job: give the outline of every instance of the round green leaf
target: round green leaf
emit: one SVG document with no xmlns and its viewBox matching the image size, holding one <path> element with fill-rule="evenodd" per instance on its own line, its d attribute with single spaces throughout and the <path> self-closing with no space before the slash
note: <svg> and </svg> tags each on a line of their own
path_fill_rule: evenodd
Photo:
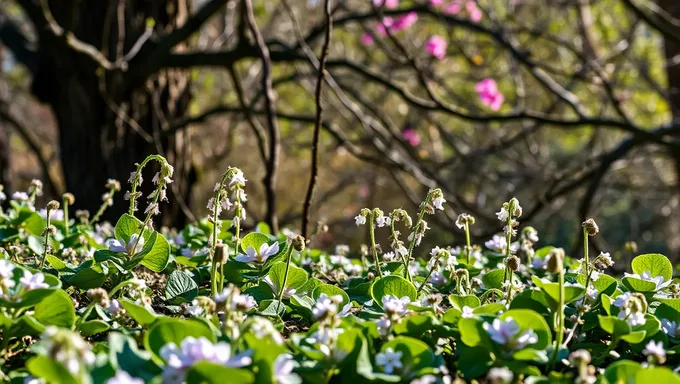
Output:
<svg viewBox="0 0 680 384">
<path fill-rule="evenodd" d="M 417 292 L 415 286 L 400 276 L 390 275 L 379 279 L 374 282 L 371 287 L 371 294 L 375 303 L 382 308 L 382 298 L 390 295 L 398 298 L 409 297 L 411 301 L 415 301 L 417 297 Z"/>
<path fill-rule="evenodd" d="M 123 240 L 127 243 L 132 235 L 139 232 L 143 225 L 143 223 L 135 217 L 128 214 L 123 214 L 119 219 L 116 224 L 114 230 L 114 234 L 115 238 Z"/>
<path fill-rule="evenodd" d="M 645 254 L 637 256 L 633 259 L 631 265 L 632 269 L 635 274 L 641 275 L 645 272 L 649 272 L 652 277 L 662 276 L 665 281 L 672 279 L 673 269 L 672 264 L 668 258 L 661 254 Z"/>
<path fill-rule="evenodd" d="M 168 263 L 170 258 L 170 247 L 165 237 L 161 233 L 154 232 L 152 236 L 156 238 L 152 243 L 153 245 L 149 251 L 144 256 L 141 262 L 142 265 L 155 272 L 160 272 L 164 270 Z"/>
<path fill-rule="evenodd" d="M 291 263 L 289 267 L 287 280 L 284 288 L 299 289 L 307 282 L 308 276 L 307 272 L 304 269 L 297 267 Z M 286 262 L 280 262 L 273 265 L 269 271 L 268 275 L 274 285 L 280 290 L 284 283 L 286 268 Z M 274 292 L 275 296 L 278 297 L 279 292 Z"/>
<path fill-rule="evenodd" d="M 680 376 L 674 373 L 670 369 L 662 367 L 646 367 L 648 368 L 643 368 L 636 371 L 635 378 L 635 383 L 653 383 L 676 384 L 680 384 Z"/>
<path fill-rule="evenodd" d="M 614 316 L 598 316 L 599 320 L 600 327 L 606 332 L 612 335 L 616 338 L 620 337 L 631 332 L 631 327 L 626 321 Z"/>
<path fill-rule="evenodd" d="M 452 306 L 462 311 L 465 306 L 472 308 L 478 308 L 481 304 L 479 298 L 473 295 L 468 295 L 466 296 L 453 294 L 448 296 L 450 302 Z"/>
<path fill-rule="evenodd" d="M 247 384 L 255 382 L 255 377 L 252 373 L 245 369 L 241 369 L 229 367 L 214 363 L 206 362 L 200 362 L 193 365 L 187 374 L 187 383 L 223 384 L 228 377 L 228 383 L 239 384 Z"/>
<path fill-rule="evenodd" d="M 72 328 L 75 322 L 76 316 L 73 302 L 70 296 L 63 290 L 57 290 L 37 305 L 36 304 L 34 318 L 44 325 L 53 325 L 64 328 Z"/>
<path fill-rule="evenodd" d="M 381 350 L 384 351 L 388 348 L 392 348 L 395 352 L 402 352 L 402 356 L 401 360 L 403 364 L 402 374 L 415 372 L 423 368 L 432 367 L 435 361 L 435 355 L 428 345 L 422 341 L 417 339 L 405 336 L 398 336 L 384 344 Z"/>
<path fill-rule="evenodd" d="M 97 334 L 107 331 L 110 327 L 106 322 L 99 320 L 93 320 L 89 321 L 86 321 L 80 324 L 79 329 L 81 334 L 85 337 L 91 336 Z"/>
<path fill-rule="evenodd" d="M 198 287 L 196 283 L 187 272 L 180 270 L 176 270 L 171 273 L 165 287 L 165 300 L 175 304 L 179 304 L 185 302 L 191 302 L 198 294 Z"/>
<path fill-rule="evenodd" d="M 134 320 L 142 326 L 148 326 L 156 320 L 157 315 L 151 310 L 145 307 L 127 299 L 121 298 L 119 301 L 122 306 Z"/>
<path fill-rule="evenodd" d="M 47 356 L 42 355 L 38 356 L 34 356 L 26 362 L 26 367 L 30 374 L 36 377 L 44 379 L 47 383 L 71 384 L 75 384 L 78 382 L 74 376 L 60 363 Z"/>
<path fill-rule="evenodd" d="M 350 301 L 349 297 L 345 291 L 338 287 L 333 285 L 327 284 L 323 284 L 318 286 L 312 291 L 312 297 L 316 302 L 321 294 L 325 294 L 330 297 L 337 295 L 342 296 L 343 300 L 342 306 L 347 305 Z"/>
<path fill-rule="evenodd" d="M 505 269 L 497 269 L 489 272 L 482 276 L 482 281 L 487 288 L 503 289 L 504 276 L 506 278 L 506 273 Z M 516 274 L 513 274 L 513 285 L 516 285 L 522 282 L 519 279 Z"/>
<path fill-rule="evenodd" d="M 629 382 L 631 378 L 635 377 L 637 371 L 641 369 L 640 364 L 632 361 L 626 360 L 621 360 L 613 363 L 608 366 L 605 371 L 604 375 L 609 382 L 610 383 L 625 383 Z"/>
<path fill-rule="evenodd" d="M 182 320 L 171 318 L 163 318 L 157 320 L 145 335 L 144 340 L 144 344 L 146 349 L 154 354 L 158 360 L 162 360 L 160 356 L 160 351 L 162 347 L 169 343 L 173 343 L 179 347 L 182 341 L 187 337 L 191 336 L 197 338 L 204 337 L 215 343 L 215 337 L 208 325 L 198 320 Z"/>
<path fill-rule="evenodd" d="M 241 249 L 245 254 L 247 247 L 251 247 L 258 252 L 262 244 L 269 244 L 271 240 L 268 236 L 262 233 L 252 232 L 243 237 L 241 241 Z"/>
<path fill-rule="evenodd" d="M 623 285 L 627 287 L 630 290 L 636 292 L 654 292 L 657 290 L 656 283 L 632 277 L 624 277 L 622 280 Z"/>
<path fill-rule="evenodd" d="M 534 349 L 541 350 L 546 348 L 552 343 L 552 333 L 544 317 L 532 310 L 524 309 L 513 309 L 503 313 L 500 317 L 501 321 L 510 317 L 514 319 L 520 327 L 520 332 L 523 332 L 527 330 L 533 330 L 536 334 L 539 340 L 534 344 L 528 346 Z"/>
</svg>

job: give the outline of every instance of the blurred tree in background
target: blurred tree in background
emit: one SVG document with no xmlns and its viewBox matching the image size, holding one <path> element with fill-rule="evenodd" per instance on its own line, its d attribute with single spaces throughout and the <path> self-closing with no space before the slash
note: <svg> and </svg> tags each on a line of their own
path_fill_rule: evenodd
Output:
<svg viewBox="0 0 680 384">
<path fill-rule="evenodd" d="M 473 234 L 483 240 L 501 229 L 494 213 L 503 201 L 517 195 L 525 209 L 521 221 L 542 230 L 542 240 L 569 247 L 581 242 L 575 235 L 583 219 L 593 215 L 602 225 L 603 235 L 593 246 L 615 253 L 626 240 L 635 240 L 642 251 L 661 251 L 676 256 L 680 251 L 680 220 L 677 214 L 680 194 L 680 7 L 675 0 L 420 0 L 333 0 L 326 16 L 324 0 L 119 0 L 91 1 L 5 0 L 0 2 L 0 34 L 3 75 L 0 92 L 0 180 L 18 191 L 33 177 L 48 178 L 49 193 L 74 192 L 79 208 L 96 209 L 108 177 L 126 181 L 134 163 L 149 153 L 162 152 L 174 165 L 178 176 L 170 198 L 174 211 L 163 220 L 167 225 L 202 217 L 211 188 L 228 163 L 243 168 L 250 180 L 249 224 L 262 220 L 273 226 L 299 228 L 309 172 L 316 105 L 323 105 L 318 187 L 312 205 L 312 220 L 330 226 L 334 235 L 321 234 L 314 239 L 319 243 L 347 241 L 355 232 L 352 217 L 364 206 L 413 208 L 431 187 L 441 186 L 449 203 L 446 217 L 430 224 L 438 229 L 438 242 L 460 242 L 462 236 L 454 224 L 457 213 L 468 212 L 478 219 Z M 321 101 L 314 95 L 328 15 L 334 21 Z"/>
</svg>

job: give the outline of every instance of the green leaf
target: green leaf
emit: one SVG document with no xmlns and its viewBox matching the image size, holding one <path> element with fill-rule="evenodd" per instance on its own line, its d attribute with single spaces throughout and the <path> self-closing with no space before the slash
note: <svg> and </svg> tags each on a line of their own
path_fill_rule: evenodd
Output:
<svg viewBox="0 0 680 384">
<path fill-rule="evenodd" d="M 680 322 L 680 299 L 659 299 L 661 303 L 656 309 L 654 313 L 657 318 L 662 319 L 666 319 L 670 321 L 676 321 L 676 323 Z"/>
<path fill-rule="evenodd" d="M 630 333 L 631 329 L 630 325 L 624 320 L 618 318 L 614 316 L 598 316 L 599 320 L 600 327 L 606 332 L 617 338 Z"/>
<path fill-rule="evenodd" d="M 482 346 L 474 347 L 470 347 L 462 343 L 457 349 L 457 354 L 459 358 L 458 368 L 459 368 L 466 382 L 472 382 L 472 379 L 479 377 L 487 373 L 489 369 L 493 366 L 494 359 L 487 348 Z"/>
<path fill-rule="evenodd" d="M 308 277 L 307 272 L 303 269 L 295 266 L 291 264 L 288 273 L 288 277 L 286 281 L 286 286 L 282 289 L 300 289 L 307 281 Z M 285 262 L 280 262 L 273 265 L 269 271 L 268 276 L 276 287 L 281 290 L 284 283 L 286 264 Z M 279 292 L 274 292 L 275 296 L 278 297 Z"/>
<path fill-rule="evenodd" d="M 617 284 L 616 279 L 610 276 L 603 273 L 600 273 L 597 280 L 591 280 L 592 286 L 598 291 L 598 295 L 606 294 L 611 296 L 616 290 Z M 585 287 L 586 280 L 586 276 L 582 274 L 576 275 L 576 280 Z"/>
<path fill-rule="evenodd" d="M 47 263 L 48 263 L 56 270 L 60 272 L 65 271 L 71 271 L 64 262 L 60 259 L 52 255 L 47 255 L 46 258 Z"/>
<path fill-rule="evenodd" d="M 285 304 L 277 300 L 263 300 L 259 306 L 260 310 L 258 313 L 264 316 L 268 316 L 275 317 L 282 316 L 285 312 L 285 308 L 286 308 Z"/>
<path fill-rule="evenodd" d="M 662 367 L 646 367 L 648 368 L 643 368 L 636 371 L 635 378 L 635 383 L 652 383 L 675 384 L 680 384 L 680 376 L 674 373 L 670 369 Z"/>
<path fill-rule="evenodd" d="M 228 383 L 239 384 L 255 383 L 255 376 L 250 372 L 248 370 L 228 367 L 214 363 L 206 362 L 200 362 L 193 365 L 187 374 L 187 383 L 223 384 L 228 377 Z"/>
<path fill-rule="evenodd" d="M 251 247 L 257 251 L 259 251 L 262 244 L 269 244 L 271 241 L 269 237 L 265 234 L 256 232 L 252 232 L 243 237 L 241 241 L 241 250 L 245 253 L 248 247 Z"/>
<path fill-rule="evenodd" d="M 476 318 L 461 318 L 458 322 L 458 327 L 463 343 L 469 347 L 483 346 L 489 350 L 493 349 L 491 340 L 483 326 L 484 322 L 480 319 Z"/>
<path fill-rule="evenodd" d="M 108 352 L 110 364 L 115 368 L 134 373 L 133 376 L 142 378 L 147 382 L 156 376 L 162 370 L 151 360 L 152 354 L 147 351 L 139 350 L 135 340 L 121 333 L 113 332 L 109 334 L 108 341 L 109 350 Z"/>
<path fill-rule="evenodd" d="M 318 286 L 312 291 L 312 297 L 316 302 L 321 294 L 325 294 L 330 297 L 337 295 L 341 296 L 343 298 L 343 302 L 339 309 L 340 309 L 347 304 L 349 304 L 350 300 L 349 297 L 345 291 L 338 287 L 333 285 L 327 284 L 323 284 Z"/>
<path fill-rule="evenodd" d="M 42 378 L 50 384 L 77 384 L 78 382 L 74 376 L 61 364 L 47 356 L 41 356 L 34 356 L 26 362 L 26 367 L 30 374 L 35 377 Z"/>
<path fill-rule="evenodd" d="M 644 339 L 645 341 L 646 333 L 643 329 L 643 331 L 633 331 L 620 337 L 623 340 L 631 344 L 636 344 L 642 342 Z"/>
<path fill-rule="evenodd" d="M 624 277 L 622 280 L 623 285 L 627 287 L 630 290 L 636 292 L 654 292 L 657 290 L 656 283 L 632 277 Z"/>
<path fill-rule="evenodd" d="M 484 314 L 495 315 L 502 311 L 506 309 L 504 305 L 505 304 L 497 303 L 489 303 L 476 308 L 473 311 L 474 314 Z"/>
<path fill-rule="evenodd" d="M 433 324 L 434 322 L 432 316 L 427 314 L 423 315 L 415 315 L 406 317 L 400 322 L 394 325 L 393 331 L 398 335 L 405 335 L 417 338 L 420 338 L 433 328 Z"/>
<path fill-rule="evenodd" d="M 383 345 L 381 349 L 384 352 L 387 348 L 391 348 L 396 352 L 402 352 L 402 358 L 401 360 L 403 364 L 402 372 L 407 372 L 411 373 L 416 372 L 421 369 L 434 366 L 435 358 L 434 353 L 427 344 L 420 340 L 414 338 L 403 336 L 398 336 Z"/>
<path fill-rule="evenodd" d="M 153 311 L 141 305 L 139 305 L 134 302 L 124 298 L 119 299 L 119 301 L 122 306 L 135 321 L 139 324 L 144 327 L 149 325 L 156 320 L 157 316 Z"/>
<path fill-rule="evenodd" d="M 453 294 L 448 296 L 450 302 L 453 307 L 458 309 L 462 311 L 465 306 L 472 308 L 478 308 L 481 304 L 479 298 L 473 295 L 468 295 L 466 296 Z"/>
<path fill-rule="evenodd" d="M 59 327 L 71 329 L 75 322 L 76 317 L 74 305 L 70 296 L 64 290 L 57 290 L 37 305 L 36 304 L 34 318 L 44 325 L 54 325 Z"/>
<path fill-rule="evenodd" d="M 162 272 L 166 267 L 170 258 L 170 247 L 165 237 L 161 233 L 154 232 L 152 236 L 156 235 L 156 238 L 151 249 L 144 257 L 141 262 L 142 265 L 155 272 Z"/>
<path fill-rule="evenodd" d="M 661 330 L 661 322 L 657 318 L 657 317 L 651 314 L 645 314 L 645 323 L 642 325 L 636 326 L 631 329 L 634 331 L 646 331 L 646 337 L 650 337 L 654 335 Z"/>
<path fill-rule="evenodd" d="M 7 308 L 27 308 L 37 304 L 61 287 L 61 281 L 56 277 L 50 274 L 44 273 L 45 283 L 49 285 L 49 288 L 42 288 L 29 291 L 24 293 L 19 300 L 7 300 L 0 296 L 0 306 L 3 306 Z M 16 284 L 19 284 L 19 279 L 23 276 L 24 270 L 21 268 L 15 268 L 13 278 Z"/>
<path fill-rule="evenodd" d="M 116 239 L 122 240 L 126 243 L 128 243 L 131 236 L 134 234 L 139 232 L 143 225 L 143 223 L 135 217 L 128 214 L 123 214 L 119 219 L 115 226 L 114 233 Z"/>
<path fill-rule="evenodd" d="M 549 361 L 547 353 L 545 351 L 541 351 L 530 348 L 525 348 L 516 352 L 512 356 L 515 360 L 526 361 L 534 362 L 540 364 L 545 364 Z"/>
<path fill-rule="evenodd" d="M 488 289 L 492 288 L 499 289 L 503 289 L 504 276 L 506 278 L 506 273 L 505 269 L 497 269 L 489 272 L 482 277 L 482 281 L 487 288 Z M 513 285 L 517 285 L 521 282 L 517 275 L 513 273 Z"/>
<path fill-rule="evenodd" d="M 172 318 L 159 318 L 153 325 L 145 335 L 144 340 L 144 344 L 146 349 L 154 354 L 155 358 L 162 360 L 160 356 L 160 349 L 168 343 L 173 343 L 179 347 L 185 338 L 191 336 L 197 338 L 204 337 L 215 343 L 215 337 L 212 331 L 208 325 L 201 321 L 192 319 L 188 320 L 183 320 Z"/>
<path fill-rule="evenodd" d="M 631 265 L 632 269 L 635 274 L 641 275 L 645 272 L 649 272 L 652 277 L 662 276 L 665 281 L 672 279 L 673 269 L 672 263 L 666 256 L 659 254 L 644 254 L 636 257 L 632 260 Z"/>
<path fill-rule="evenodd" d="M 390 295 L 398 298 L 409 297 L 411 301 L 415 301 L 417 297 L 417 292 L 415 287 L 410 282 L 399 276 L 391 275 L 376 280 L 371 287 L 371 294 L 374 300 L 375 304 L 382 308 L 382 298 Z"/>
<path fill-rule="evenodd" d="M 511 309 L 500 316 L 501 321 L 510 317 L 514 319 L 520 327 L 520 332 L 524 332 L 528 330 L 533 330 L 536 334 L 538 338 L 538 342 L 528 345 L 532 348 L 539 350 L 547 348 L 552 343 L 552 333 L 544 317 L 532 310 L 524 309 Z"/>
<path fill-rule="evenodd" d="M 612 384 L 617 383 L 627 383 L 631 381 L 631 380 L 641 368 L 640 364 L 632 361 L 626 360 L 621 360 L 611 363 L 606 369 L 604 375 L 607 380 Z"/>
<path fill-rule="evenodd" d="M 165 300 L 175 304 L 179 304 L 185 302 L 191 302 L 198 294 L 198 287 L 195 281 L 191 278 L 187 272 L 180 270 L 176 270 L 171 273 L 165 287 Z"/>
<path fill-rule="evenodd" d="M 79 326 L 80 333 L 85 337 L 91 336 L 97 334 L 104 332 L 110 329 L 110 326 L 105 322 L 101 320 L 92 320 L 90 321 L 86 321 L 82 322 Z"/>
<path fill-rule="evenodd" d="M 86 290 L 86 289 L 97 288 L 102 286 L 106 279 L 106 276 L 103 272 L 101 266 L 95 265 L 90 267 L 82 269 L 73 275 L 66 278 L 64 278 L 65 282 L 78 288 Z"/>
</svg>

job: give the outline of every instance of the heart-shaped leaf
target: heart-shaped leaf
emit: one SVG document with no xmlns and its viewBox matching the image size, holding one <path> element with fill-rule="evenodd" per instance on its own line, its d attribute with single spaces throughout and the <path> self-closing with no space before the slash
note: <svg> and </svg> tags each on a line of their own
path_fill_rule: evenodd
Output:
<svg viewBox="0 0 680 384">
<path fill-rule="evenodd" d="M 668 258 L 661 254 L 643 254 L 634 258 L 631 263 L 631 268 L 635 274 L 641 275 L 645 272 L 649 272 L 652 277 L 662 276 L 665 281 L 672 279 L 673 269 L 672 264 Z"/>
<path fill-rule="evenodd" d="M 552 333 L 544 317 L 532 310 L 524 309 L 513 309 L 503 313 L 499 318 L 503 320 L 510 318 L 514 319 L 520 327 L 520 332 L 524 332 L 528 330 L 532 330 L 536 333 L 538 340 L 536 343 L 528 345 L 534 349 L 541 350 L 546 348 L 552 343 Z"/>
<path fill-rule="evenodd" d="M 417 292 L 415 287 L 410 282 L 399 276 L 390 275 L 376 280 L 371 287 L 371 294 L 374 300 L 375 304 L 382 308 L 382 298 L 390 295 L 398 298 L 407 297 L 412 301 L 415 301 L 417 297 Z"/>
</svg>

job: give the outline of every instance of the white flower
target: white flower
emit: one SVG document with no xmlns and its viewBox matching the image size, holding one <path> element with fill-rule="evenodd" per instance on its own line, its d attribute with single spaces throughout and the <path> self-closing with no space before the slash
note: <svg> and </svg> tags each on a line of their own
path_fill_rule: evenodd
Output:
<svg viewBox="0 0 680 384">
<path fill-rule="evenodd" d="M 441 248 L 437 246 L 436 246 L 431 250 L 430 254 L 432 257 L 437 256 L 435 255 L 441 251 Z"/>
<path fill-rule="evenodd" d="M 447 281 L 447 280 L 443 273 L 442 273 L 438 271 L 434 271 L 431 275 L 429 281 L 432 284 L 436 286 L 444 285 Z"/>
<path fill-rule="evenodd" d="M 667 319 L 662 319 L 661 324 L 662 322 L 662 328 L 664 333 L 666 334 L 670 337 L 676 339 L 680 339 L 680 323 L 676 323 L 675 321 L 670 321 Z"/>
<path fill-rule="evenodd" d="M 646 356 L 650 356 L 655 358 L 658 360 L 664 360 L 666 356 L 666 352 L 664 348 L 663 344 L 660 340 L 657 344 L 654 341 L 650 341 L 645 347 L 643 352 Z"/>
<path fill-rule="evenodd" d="M 508 369 L 504 367 L 495 367 L 491 368 L 487 374 L 487 378 L 491 383 L 502 384 L 507 384 L 511 383 L 514 377 L 513 372 Z"/>
<path fill-rule="evenodd" d="M 241 187 L 245 186 L 246 180 L 242 171 L 238 169 L 235 169 L 235 171 L 232 176 L 229 183 L 229 187 L 231 188 L 237 185 Z"/>
<path fill-rule="evenodd" d="M 115 376 L 107 380 L 105 384 L 144 384 L 144 380 L 139 378 L 134 378 L 124 370 L 118 370 Z"/>
<path fill-rule="evenodd" d="M 27 193 L 25 192 L 17 192 L 19 191 L 12 193 L 12 200 L 21 201 L 28 201 L 29 199 L 29 197 Z"/>
<path fill-rule="evenodd" d="M 120 303 L 117 299 L 112 299 L 107 309 L 106 309 L 108 313 L 114 316 L 115 316 L 122 311 L 123 311 L 123 309 Z"/>
<path fill-rule="evenodd" d="M 533 257 L 531 264 L 533 269 L 537 269 L 535 270 L 542 269 L 546 269 L 546 260 L 542 258 L 536 257 L 534 259 Z"/>
<path fill-rule="evenodd" d="M 324 318 L 329 314 L 333 315 L 337 313 L 338 309 L 337 302 L 342 302 L 342 297 L 338 295 L 330 297 L 324 293 L 322 293 L 317 300 L 312 310 L 314 317 L 318 320 Z"/>
<path fill-rule="evenodd" d="M 306 340 L 309 344 L 320 344 L 327 345 L 331 340 L 335 340 L 340 334 L 344 333 L 344 329 L 340 328 L 320 327 L 317 331 L 311 334 Z"/>
<path fill-rule="evenodd" d="M 248 246 L 246 250 L 246 254 L 240 254 L 234 258 L 235 260 L 246 263 L 251 262 L 255 262 L 261 264 L 267 261 L 268 258 L 275 255 L 279 252 L 279 242 L 275 242 L 271 245 L 264 243 L 261 246 L 259 252 L 252 247 Z"/>
<path fill-rule="evenodd" d="M 392 324 L 390 320 L 385 316 L 384 316 L 377 320 L 376 319 L 376 323 L 378 327 L 378 329 L 381 335 L 386 336 Z"/>
<path fill-rule="evenodd" d="M 500 209 L 500 211 L 496 213 L 498 220 L 503 221 L 501 222 L 506 222 L 509 217 L 510 214 L 508 210 L 504 207 Z"/>
<path fill-rule="evenodd" d="M 64 220 L 64 211 L 61 209 L 57 209 L 55 210 L 51 210 L 50 213 L 50 218 L 51 220 L 62 221 Z M 44 219 L 48 218 L 47 217 L 47 210 L 43 208 L 39 211 L 39 215 Z"/>
<path fill-rule="evenodd" d="M 633 295 L 629 292 L 624 292 L 624 293 L 616 297 L 616 298 L 612 304 L 620 309 L 624 309 L 628 304 L 629 302 L 633 297 Z"/>
<path fill-rule="evenodd" d="M 389 226 L 390 224 L 390 217 L 386 216 L 379 216 L 374 220 L 376 220 L 376 224 L 378 227 L 382 227 Z"/>
<path fill-rule="evenodd" d="M 624 308 L 626 309 L 620 312 L 619 311 L 618 318 L 625 320 L 631 327 L 633 327 L 646 324 L 645 314 L 639 311 L 632 311 L 631 308 Z"/>
<path fill-rule="evenodd" d="M 435 197 L 437 198 L 433 199 L 432 203 L 435 208 L 439 210 L 444 210 L 443 203 L 447 202 L 446 201 L 443 197 Z"/>
<path fill-rule="evenodd" d="M 349 253 L 350 252 L 350 248 L 348 245 L 344 244 L 337 244 L 335 248 L 335 252 L 338 254 L 344 255 Z"/>
<path fill-rule="evenodd" d="M 500 235 L 494 235 L 491 239 L 485 242 L 485 246 L 491 250 L 500 253 L 505 253 L 507 245 L 507 241 L 505 237 Z M 516 252 L 519 248 L 519 243 L 515 242 L 510 244 L 510 251 Z"/>
<path fill-rule="evenodd" d="M 275 383 L 282 384 L 297 384 L 302 382 L 301 378 L 296 374 L 293 373 L 293 369 L 295 368 L 295 364 L 293 358 L 290 354 L 281 354 L 275 359 L 274 364 L 274 379 Z"/>
<path fill-rule="evenodd" d="M 407 305 L 411 302 L 410 298 L 407 296 L 400 298 L 391 295 L 387 295 L 382 298 L 382 302 L 383 308 L 387 314 L 394 314 L 402 316 L 408 313 Z"/>
<path fill-rule="evenodd" d="M 254 297 L 250 295 L 246 294 L 241 294 L 236 292 L 232 295 L 231 304 L 231 309 L 234 311 L 248 312 L 256 307 L 257 307 L 257 303 Z"/>
<path fill-rule="evenodd" d="M 395 256 L 394 252 L 387 252 L 382 255 L 383 260 L 387 262 L 394 261 L 395 257 Z"/>
<path fill-rule="evenodd" d="M 135 233 L 131 235 L 129 240 L 127 244 L 121 239 L 111 239 L 107 240 L 106 244 L 109 250 L 113 252 L 119 253 L 125 253 L 132 256 L 140 252 L 143 248 L 145 241 L 143 237 L 139 238 L 139 235 Z"/>
<path fill-rule="evenodd" d="M 330 255 L 330 260 L 332 264 L 342 266 L 351 263 L 350 259 L 343 255 Z"/>
<path fill-rule="evenodd" d="M 196 363 L 202 361 L 207 361 L 229 367 L 242 367 L 251 364 L 250 350 L 238 355 L 232 356 L 230 344 L 223 342 L 213 344 L 207 338 L 203 337 L 197 339 L 193 337 L 186 337 L 181 343 L 180 347 L 173 343 L 169 343 L 163 346 L 160 351 L 161 357 L 167 361 L 163 374 L 163 383 L 182 383 L 184 380 L 185 372 Z"/>
<path fill-rule="evenodd" d="M 652 282 L 656 284 L 656 290 L 662 289 L 666 287 L 672 283 L 672 280 L 665 281 L 663 276 L 652 277 L 650 271 L 643 271 L 642 275 L 624 273 L 624 277 L 630 277 Z"/>
<path fill-rule="evenodd" d="M 24 287 L 27 291 L 44 288 L 49 288 L 48 284 L 44 283 L 44 275 L 39 272 L 34 274 L 24 269 L 24 275 L 20 278 L 20 282 Z"/>
<path fill-rule="evenodd" d="M 271 280 L 270 276 L 266 276 L 262 281 L 269 285 L 273 292 L 276 293 L 280 292 L 280 287 L 275 283 Z M 283 297 L 285 298 L 289 298 L 296 293 L 296 289 L 287 286 L 283 293 Z"/>
<path fill-rule="evenodd" d="M 488 323 L 484 323 L 483 327 L 487 332 L 493 341 L 511 350 L 519 350 L 530 344 L 538 343 L 538 338 L 536 334 L 533 330 L 527 330 L 520 334 L 520 326 L 512 317 L 508 317 L 504 320 L 496 319 L 495 318 L 490 327 Z"/>
<path fill-rule="evenodd" d="M 376 356 L 376 364 L 382 368 L 384 372 L 388 374 L 392 374 L 396 369 L 401 369 L 403 366 L 401 360 L 402 354 L 401 350 L 396 352 L 391 348 L 386 348 L 384 352 L 378 353 Z"/>
<path fill-rule="evenodd" d="M 357 215 L 355 218 L 356 225 L 358 226 L 366 224 L 366 217 L 362 215 Z"/>
<path fill-rule="evenodd" d="M 412 384 L 434 384 L 438 382 L 438 380 L 436 376 L 432 374 L 428 374 L 415 379 L 414 379 L 409 383 Z"/>
<path fill-rule="evenodd" d="M 474 312 L 473 314 L 474 309 L 468 306 L 464 306 L 462 309 L 462 317 L 465 318 L 469 318 L 474 317 Z"/>
<path fill-rule="evenodd" d="M 191 306 L 187 307 L 186 312 L 190 315 L 194 317 L 200 316 L 203 312 L 203 308 L 199 305 L 197 300 L 193 300 Z"/>
<path fill-rule="evenodd" d="M 5 279 L 11 279 L 13 276 L 13 270 L 15 269 L 15 265 L 10 261 L 5 259 L 0 259 L 0 278 Z"/>
</svg>

